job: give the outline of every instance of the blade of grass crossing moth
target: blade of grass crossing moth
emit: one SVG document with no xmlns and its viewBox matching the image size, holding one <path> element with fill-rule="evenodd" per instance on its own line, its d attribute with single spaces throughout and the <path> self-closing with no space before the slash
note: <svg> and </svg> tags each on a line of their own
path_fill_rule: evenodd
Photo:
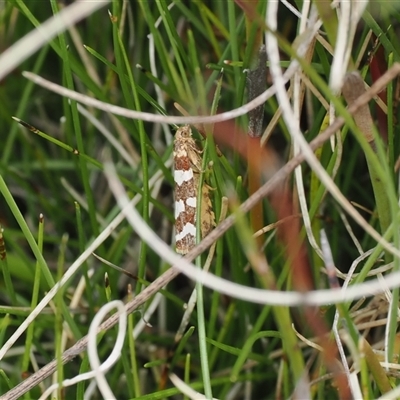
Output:
<svg viewBox="0 0 400 400">
<path fill-rule="evenodd" d="M 187 302 L 187 306 L 178 329 L 175 335 L 175 343 L 180 341 L 184 331 L 185 331 L 190 320 L 191 315 L 194 309 L 197 299 L 197 291 L 195 288 Z M 208 253 L 207 258 L 203 265 L 203 270 L 208 271 L 214 256 L 216 244 L 215 242 L 210 248 Z M 204 228 L 204 224 L 205 220 L 208 224 L 215 222 L 213 221 L 207 220 L 204 212 L 200 211 L 201 226 L 196 227 L 198 231 L 202 231 L 202 237 L 207 234 L 208 230 L 211 226 L 207 226 L 205 231 Z M 227 207 L 227 201 L 223 201 L 223 203 L 221 207 L 220 222 L 226 217 Z M 208 197 L 206 193 L 204 196 L 204 190 L 202 193 L 202 198 Z M 210 214 L 210 210 L 206 209 L 207 213 Z M 204 204 L 201 208 L 204 209 Z M 211 215 L 212 219 L 215 216 Z M 224 200 L 228 200 L 225 197 Z M 207 205 L 210 206 L 210 204 Z"/>
<path fill-rule="evenodd" d="M 175 135 L 174 144 L 174 169 L 175 191 L 175 218 L 176 240 L 176 251 L 180 254 L 186 254 L 195 246 L 196 238 L 204 237 L 208 234 L 215 223 L 209 193 L 209 187 L 203 183 L 203 178 L 205 158 L 202 160 L 202 154 L 206 153 L 206 148 L 200 151 L 193 138 L 190 126 L 186 125 L 178 129 Z M 197 225 L 202 229 L 196 229 Z M 203 208 L 201 202 L 205 205 Z"/>
<path fill-rule="evenodd" d="M 181 254 L 186 254 L 206 235 L 215 223 L 208 192 L 208 188 L 204 182 L 204 173 L 208 156 L 206 141 L 202 151 L 200 151 L 192 137 L 191 127 L 187 125 L 179 128 L 175 135 L 174 148 L 174 175 L 175 181 L 176 251 Z M 211 381 L 209 374 L 208 356 L 206 343 L 205 322 L 202 282 L 196 282 L 197 304 L 197 313 L 199 336 L 199 348 L 204 391 L 208 399 L 212 397 Z M 200 270 L 202 266 L 201 257 L 196 257 L 196 265 Z M 203 207 L 207 208 L 203 214 Z"/>
<path fill-rule="evenodd" d="M 197 300 L 197 313 L 198 325 L 199 347 L 201 363 L 202 377 L 204 388 L 204 393 L 207 398 L 212 398 L 212 389 L 209 365 L 209 355 L 207 350 L 206 333 L 206 323 L 204 306 L 203 289 L 203 284 L 200 281 L 196 282 Z M 202 207 L 206 206 L 203 194 L 203 185 L 205 185 L 204 178 L 204 171 L 206 167 L 206 162 L 208 155 L 208 144 L 206 141 L 203 151 L 202 169 L 200 174 L 198 187 L 199 187 L 197 199 L 198 209 L 198 215 L 202 213 Z M 202 216 L 196 220 L 197 230 L 197 236 L 196 240 L 198 244 L 201 240 L 202 224 L 203 226 Z M 201 257 L 196 257 L 196 265 L 200 270 L 202 266 Z"/>
</svg>

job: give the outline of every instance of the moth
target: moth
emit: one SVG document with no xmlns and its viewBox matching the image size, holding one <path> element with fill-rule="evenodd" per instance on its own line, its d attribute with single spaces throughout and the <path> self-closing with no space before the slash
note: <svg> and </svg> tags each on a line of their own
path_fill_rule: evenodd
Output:
<svg viewBox="0 0 400 400">
<path fill-rule="evenodd" d="M 187 125 L 178 129 L 175 135 L 173 156 L 174 160 L 175 202 L 175 228 L 176 252 L 182 254 L 187 254 L 196 244 L 196 236 L 197 230 L 196 225 L 197 219 L 200 215 L 201 221 L 201 237 L 204 238 L 212 229 L 215 225 L 215 218 L 210 197 L 210 187 L 204 183 L 202 186 L 201 209 L 198 211 L 197 202 L 200 180 L 200 175 L 202 171 L 202 152 L 197 146 L 192 136 L 191 126 Z"/>
</svg>

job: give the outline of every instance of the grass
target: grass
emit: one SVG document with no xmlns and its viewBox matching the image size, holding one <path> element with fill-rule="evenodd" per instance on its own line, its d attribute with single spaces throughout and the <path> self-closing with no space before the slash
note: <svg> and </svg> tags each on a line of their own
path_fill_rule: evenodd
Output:
<svg viewBox="0 0 400 400">
<path fill-rule="evenodd" d="M 120 2 L 78 4 L 80 19 L 54 36 L 41 36 L 39 28 L 56 13 L 69 11 L 67 6 L 52 0 L 46 3 L 12 0 L 0 4 L 0 139 L 0 267 L 0 394 L 7 398 L 116 398 L 120 399 L 207 398 L 234 399 L 309 398 L 397 398 L 399 390 L 397 325 L 400 247 L 398 197 L 398 82 L 400 49 L 396 34 L 400 18 L 399 8 L 374 2 L 350 19 L 345 3 L 339 13 L 322 2 L 306 18 L 294 14 L 279 2 Z M 210 186 L 217 228 L 183 259 L 174 254 L 173 134 L 182 123 L 191 123 L 195 138 L 203 152 L 203 169 L 200 180 Z M 268 88 L 276 89 L 276 95 L 265 95 L 257 114 L 246 104 Z M 290 75 L 295 58 L 303 74 L 291 75 L 290 85 L 280 76 L 282 67 Z M 19 39 L 37 32 L 26 47 L 13 53 Z M 258 66 L 266 33 L 268 62 Z M 349 83 L 347 71 L 359 71 L 357 84 Z M 63 89 L 73 90 L 87 98 L 59 95 Z M 50 91 L 45 81 L 61 86 Z M 93 100 L 105 103 L 100 110 Z M 294 2 L 300 11 L 305 4 Z M 213 275 L 199 274 L 202 268 Z"/>
</svg>

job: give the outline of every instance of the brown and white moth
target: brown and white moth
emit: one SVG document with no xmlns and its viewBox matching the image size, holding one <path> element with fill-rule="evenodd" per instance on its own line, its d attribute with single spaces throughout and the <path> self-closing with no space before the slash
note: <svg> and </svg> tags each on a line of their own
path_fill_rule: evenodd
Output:
<svg viewBox="0 0 400 400">
<path fill-rule="evenodd" d="M 174 145 L 174 170 L 175 192 L 175 227 L 176 251 L 181 254 L 186 254 L 196 245 L 196 222 L 199 214 L 201 220 L 201 237 L 204 238 L 211 230 L 215 224 L 215 218 L 210 198 L 210 187 L 205 184 L 202 185 L 201 209 L 199 213 L 197 205 L 197 199 L 202 168 L 202 161 L 201 150 L 197 147 L 192 135 L 191 127 L 187 125 L 178 129 L 175 136 Z"/>
</svg>

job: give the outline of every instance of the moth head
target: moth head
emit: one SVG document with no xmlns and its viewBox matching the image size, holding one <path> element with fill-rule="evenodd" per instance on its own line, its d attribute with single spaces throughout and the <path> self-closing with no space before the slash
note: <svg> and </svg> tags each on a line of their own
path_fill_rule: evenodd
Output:
<svg viewBox="0 0 400 400">
<path fill-rule="evenodd" d="M 185 125 L 185 126 L 179 128 L 176 133 L 176 139 L 184 139 L 191 138 L 192 134 L 192 133 L 191 129 L 189 125 Z"/>
</svg>

